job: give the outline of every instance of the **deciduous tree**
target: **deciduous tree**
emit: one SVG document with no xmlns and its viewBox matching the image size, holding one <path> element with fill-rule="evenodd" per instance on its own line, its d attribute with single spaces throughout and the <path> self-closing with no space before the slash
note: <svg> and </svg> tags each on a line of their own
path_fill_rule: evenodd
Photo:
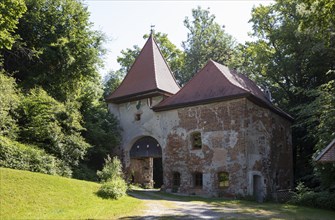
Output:
<svg viewBox="0 0 335 220">
<path fill-rule="evenodd" d="M 219 25 L 215 20 L 215 15 L 211 14 L 210 13 L 209 9 L 203 9 L 200 7 L 192 10 L 192 18 L 185 17 L 184 24 L 189 31 L 187 35 L 187 40 L 183 42 L 182 46 L 183 46 L 185 53 L 185 60 L 181 83 L 184 84 L 196 73 L 211 59 L 215 61 L 223 64 L 228 65 L 230 60 L 234 53 L 235 42 L 231 35 L 227 34 L 224 30 L 224 26 Z"/>
<path fill-rule="evenodd" d="M 20 85 L 27 89 L 36 87 L 36 85 L 41 86 L 53 97 L 60 101 L 65 101 L 76 96 L 82 87 L 82 82 L 86 79 L 93 79 L 99 77 L 97 69 L 101 62 L 100 57 L 103 51 L 101 45 L 103 38 L 101 34 L 91 29 L 92 25 L 89 20 L 89 13 L 80 1 L 74 0 L 26 0 L 27 11 L 22 17 L 19 22 L 15 34 L 21 37 L 13 46 L 11 50 L 6 49 L 2 51 L 4 56 L 4 67 L 6 71 L 14 75 Z"/>
</svg>

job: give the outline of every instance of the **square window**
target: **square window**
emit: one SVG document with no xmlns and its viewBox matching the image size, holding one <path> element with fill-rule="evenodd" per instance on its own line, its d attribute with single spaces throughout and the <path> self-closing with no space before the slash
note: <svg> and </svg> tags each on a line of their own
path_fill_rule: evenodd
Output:
<svg viewBox="0 0 335 220">
<path fill-rule="evenodd" d="M 220 172 L 218 175 L 219 188 L 224 188 L 229 186 L 229 174 L 226 172 Z"/>
<path fill-rule="evenodd" d="M 192 148 L 195 149 L 200 149 L 202 148 L 202 144 L 201 133 L 199 132 L 195 132 L 191 134 Z"/>
<path fill-rule="evenodd" d="M 135 121 L 140 121 L 141 119 L 141 114 L 135 114 Z"/>
</svg>

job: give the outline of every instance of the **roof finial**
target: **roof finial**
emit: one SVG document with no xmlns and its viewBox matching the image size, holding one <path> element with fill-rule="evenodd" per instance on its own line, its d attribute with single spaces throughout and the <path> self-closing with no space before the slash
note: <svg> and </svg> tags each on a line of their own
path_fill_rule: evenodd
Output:
<svg viewBox="0 0 335 220">
<path fill-rule="evenodd" d="M 154 33 L 154 29 L 155 25 L 151 25 L 150 27 L 151 27 L 150 31 L 152 36 Z"/>
</svg>

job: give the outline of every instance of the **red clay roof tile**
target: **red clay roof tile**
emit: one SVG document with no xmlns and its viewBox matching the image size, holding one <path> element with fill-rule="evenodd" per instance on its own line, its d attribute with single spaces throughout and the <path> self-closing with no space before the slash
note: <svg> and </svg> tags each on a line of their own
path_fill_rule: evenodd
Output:
<svg viewBox="0 0 335 220">
<path fill-rule="evenodd" d="M 148 96 L 155 94 L 163 94 L 168 95 L 175 94 L 180 88 L 177 83 L 167 64 L 162 55 L 156 43 L 151 35 L 145 44 L 128 73 L 120 85 L 111 95 L 106 98 L 106 101 L 120 103 L 128 101 L 136 97 L 138 98 Z"/>
<path fill-rule="evenodd" d="M 276 112 L 291 120 L 294 119 L 293 118 L 275 106 L 266 98 L 264 93 L 260 89 L 254 82 L 245 76 L 234 71 L 225 66 L 210 60 L 203 69 L 194 76 L 179 92 L 172 96 L 167 98 L 163 101 L 154 107 L 154 111 L 161 111 L 183 107 L 185 106 L 196 105 L 227 99 L 231 99 L 239 97 L 250 97 L 253 101 L 271 108 Z"/>
</svg>

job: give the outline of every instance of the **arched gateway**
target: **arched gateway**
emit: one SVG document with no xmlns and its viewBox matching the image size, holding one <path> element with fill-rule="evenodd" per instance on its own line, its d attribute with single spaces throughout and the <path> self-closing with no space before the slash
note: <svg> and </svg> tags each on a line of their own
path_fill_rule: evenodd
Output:
<svg viewBox="0 0 335 220">
<path fill-rule="evenodd" d="M 159 188 L 163 183 L 162 155 L 162 149 L 160 145 L 157 140 L 150 136 L 146 136 L 137 140 L 132 146 L 130 152 L 130 168 L 133 182 L 141 184 L 148 187 L 152 187 Z"/>
</svg>

